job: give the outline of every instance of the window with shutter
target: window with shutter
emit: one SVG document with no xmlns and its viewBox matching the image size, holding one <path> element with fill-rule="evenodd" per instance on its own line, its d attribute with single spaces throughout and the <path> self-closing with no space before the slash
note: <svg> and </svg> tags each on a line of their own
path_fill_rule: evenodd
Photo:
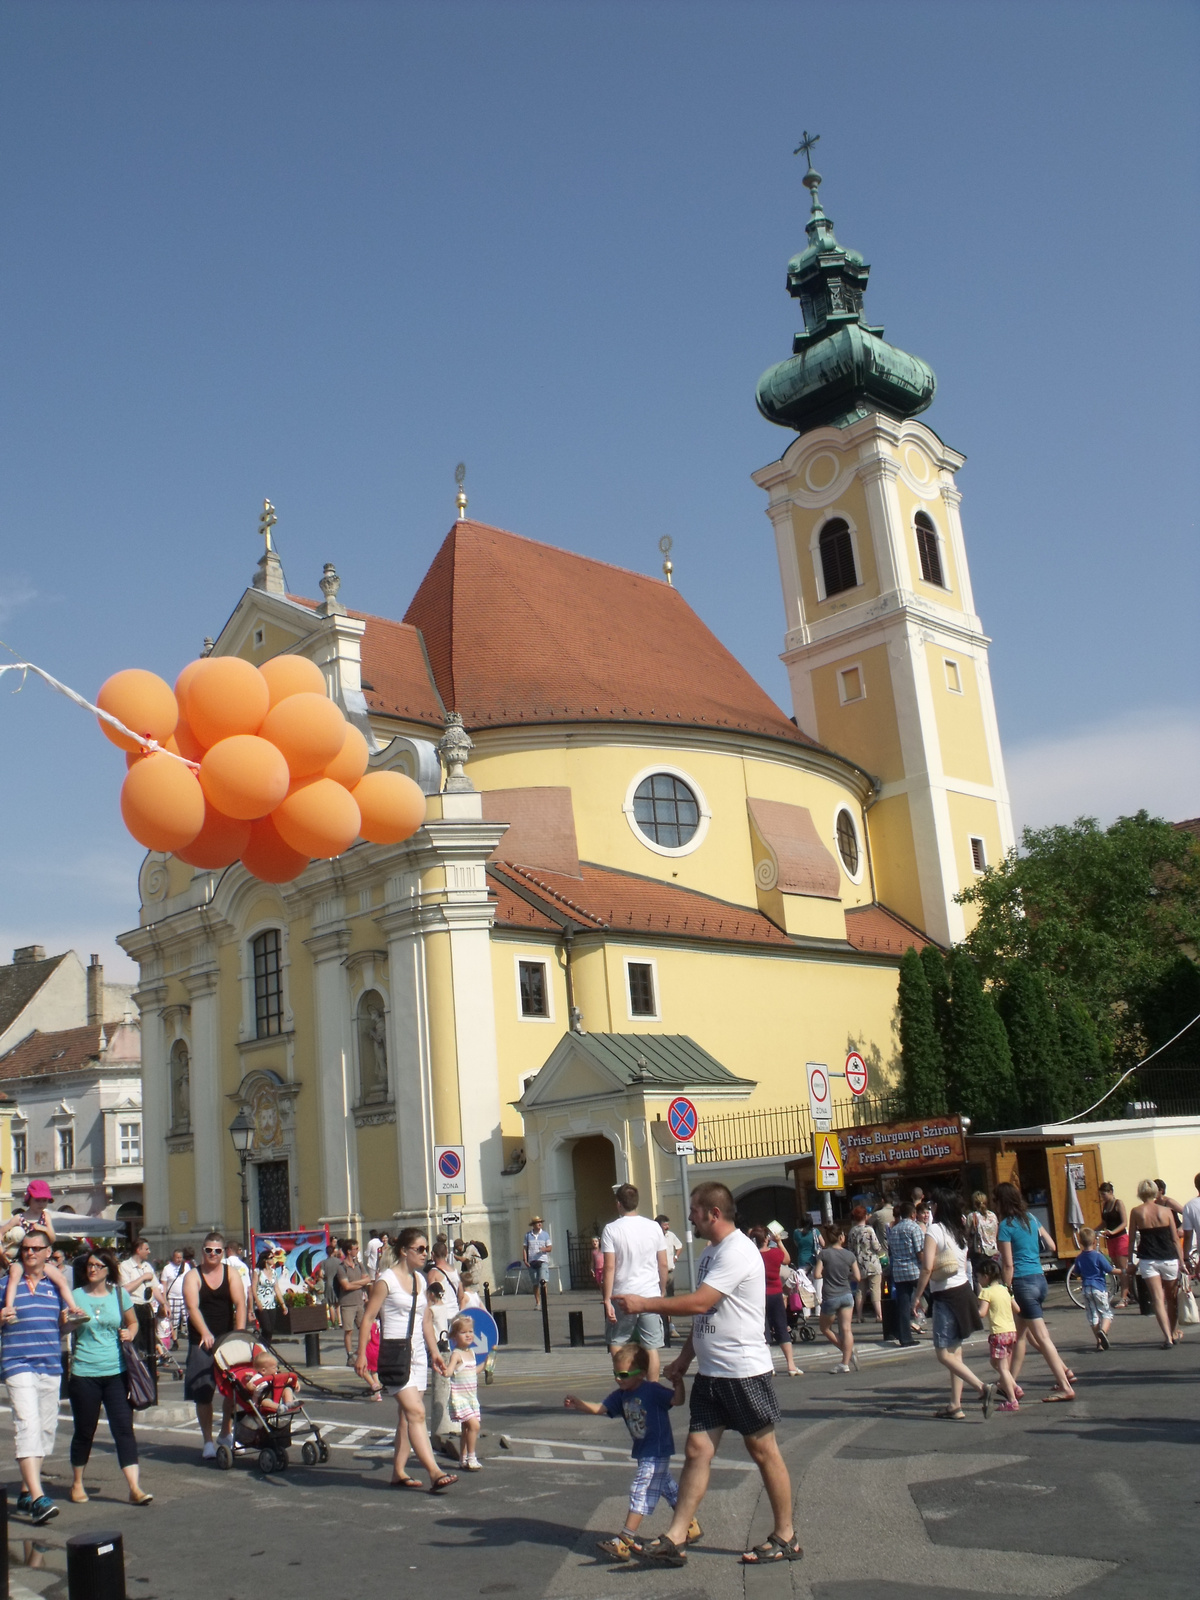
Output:
<svg viewBox="0 0 1200 1600">
<path fill-rule="evenodd" d="M 819 548 L 826 599 L 858 585 L 852 542 L 848 525 L 843 519 L 832 519 L 822 528 L 819 538 Z"/>
<path fill-rule="evenodd" d="M 915 520 L 916 535 L 923 581 L 942 587 L 946 587 L 943 576 L 938 537 L 931 520 L 923 513 L 917 513 Z"/>
</svg>

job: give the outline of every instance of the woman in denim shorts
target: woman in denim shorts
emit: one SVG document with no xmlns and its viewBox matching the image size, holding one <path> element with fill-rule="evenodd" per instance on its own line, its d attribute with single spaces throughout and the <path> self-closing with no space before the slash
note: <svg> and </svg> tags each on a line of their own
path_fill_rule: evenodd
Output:
<svg viewBox="0 0 1200 1600">
<path fill-rule="evenodd" d="M 971 1286 L 968 1258 L 967 1231 L 959 1197 L 947 1190 L 937 1190 L 932 1198 L 932 1216 L 921 1257 L 921 1275 L 917 1287 L 918 1297 L 928 1284 L 933 1299 L 932 1330 L 936 1358 L 950 1374 L 950 1404 L 936 1413 L 940 1417 L 958 1421 L 966 1419 L 962 1403 L 964 1383 L 979 1394 L 985 1419 L 993 1414 L 997 1385 L 983 1382 L 963 1360 L 960 1351 L 965 1336 L 982 1328 L 977 1301 Z"/>
<path fill-rule="evenodd" d="M 1058 1353 L 1043 1318 L 1042 1306 L 1047 1292 L 1047 1282 L 1040 1262 L 1040 1247 L 1042 1240 L 1054 1251 L 1055 1242 L 1029 1212 L 1020 1190 L 1012 1183 L 1000 1183 L 995 1190 L 994 1201 L 1000 1220 L 998 1242 L 1004 1281 L 1011 1289 L 1017 1304 L 1017 1339 L 1011 1363 L 1013 1381 L 1019 1380 L 1028 1342 L 1043 1356 L 1055 1380 L 1055 1390 L 1043 1400 L 1061 1402 L 1074 1400 L 1073 1373 L 1066 1367 Z M 1023 1395 L 1018 1382 L 1017 1399 Z"/>
</svg>

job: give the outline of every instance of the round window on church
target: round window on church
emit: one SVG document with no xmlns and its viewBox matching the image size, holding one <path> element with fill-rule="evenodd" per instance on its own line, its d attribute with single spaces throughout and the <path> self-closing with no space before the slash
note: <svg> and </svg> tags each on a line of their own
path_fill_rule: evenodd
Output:
<svg viewBox="0 0 1200 1600">
<path fill-rule="evenodd" d="M 648 777 L 637 786 L 634 796 L 634 817 L 640 831 L 650 840 L 662 847 L 673 849 L 684 847 L 692 841 L 700 825 L 700 807 L 696 796 L 690 787 L 676 776 L 661 771 Z"/>
<path fill-rule="evenodd" d="M 836 839 L 841 860 L 848 875 L 854 879 L 858 876 L 860 861 L 860 850 L 856 827 L 853 818 L 848 810 L 843 808 L 838 812 L 836 820 Z"/>
</svg>

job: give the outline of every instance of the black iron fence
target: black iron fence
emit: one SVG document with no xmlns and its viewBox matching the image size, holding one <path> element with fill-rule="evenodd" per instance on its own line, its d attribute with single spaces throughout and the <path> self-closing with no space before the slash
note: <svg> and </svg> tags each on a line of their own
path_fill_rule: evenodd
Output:
<svg viewBox="0 0 1200 1600">
<path fill-rule="evenodd" d="M 1117 1088 L 1094 1114 L 1096 1120 L 1159 1116 L 1200 1116 L 1200 1062 L 1158 1066 L 1151 1065 L 1136 1072 Z"/>
<path fill-rule="evenodd" d="M 695 1138 L 694 1162 L 727 1162 L 800 1156 L 812 1150 L 813 1124 L 808 1106 L 794 1106 L 726 1113 L 700 1119 Z M 897 1095 L 865 1095 L 851 1102 L 838 1102 L 831 1107 L 831 1124 L 833 1131 L 900 1119 L 904 1113 Z"/>
<path fill-rule="evenodd" d="M 591 1236 L 574 1235 L 569 1230 L 566 1234 L 570 1288 L 574 1290 L 592 1289 L 596 1287 L 592 1271 L 592 1255 Z"/>
</svg>

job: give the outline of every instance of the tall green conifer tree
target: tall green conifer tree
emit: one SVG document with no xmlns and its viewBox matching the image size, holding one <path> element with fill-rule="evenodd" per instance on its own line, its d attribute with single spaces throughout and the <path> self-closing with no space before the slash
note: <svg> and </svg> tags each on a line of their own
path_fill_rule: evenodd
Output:
<svg viewBox="0 0 1200 1600">
<path fill-rule="evenodd" d="M 950 1109 L 971 1116 L 977 1132 L 1008 1125 L 1016 1106 L 1012 1059 L 1005 1030 L 990 999 L 984 993 L 974 964 L 961 946 L 952 951 L 947 963 L 950 981 L 949 1043 L 946 1053 L 946 1078 Z"/>
<path fill-rule="evenodd" d="M 948 1042 L 949 1028 L 950 995 L 949 978 L 946 960 L 938 946 L 928 943 L 921 953 L 921 960 L 930 989 L 935 1023 L 942 1044 L 944 1056 Z"/>
<path fill-rule="evenodd" d="M 911 946 L 902 958 L 899 975 L 898 1000 L 900 1023 L 903 1097 L 907 1114 L 916 1117 L 942 1114 L 947 1110 L 945 1074 L 942 1049 L 935 1022 L 932 996 L 921 958 Z"/>
<path fill-rule="evenodd" d="M 1070 1114 L 1057 1018 L 1040 972 L 1022 959 L 1010 964 L 996 1003 L 1009 1041 L 1020 1116 L 1025 1123 L 1045 1123 Z"/>
</svg>

